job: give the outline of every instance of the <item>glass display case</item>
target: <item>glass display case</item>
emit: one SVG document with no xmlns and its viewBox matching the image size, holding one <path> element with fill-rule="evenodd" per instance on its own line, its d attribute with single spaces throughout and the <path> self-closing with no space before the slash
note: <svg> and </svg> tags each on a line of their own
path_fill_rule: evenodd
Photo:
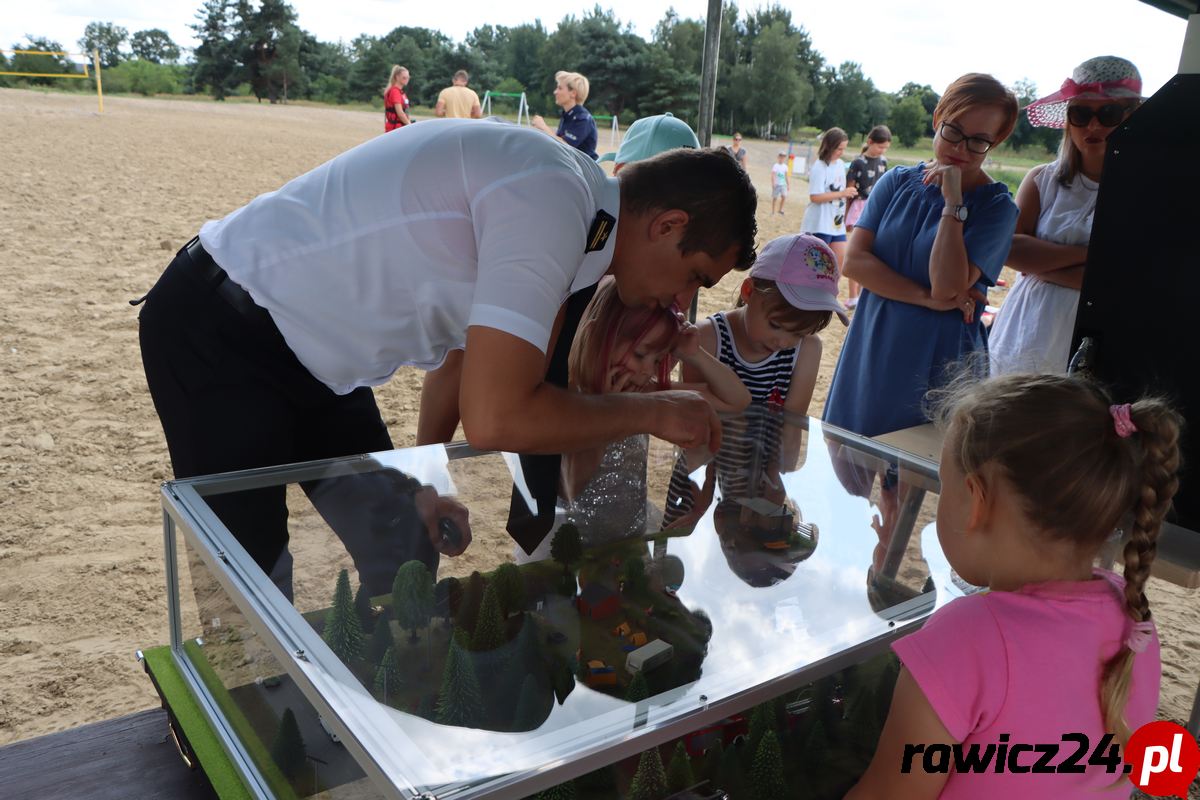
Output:
<svg viewBox="0 0 1200 800">
<path fill-rule="evenodd" d="M 746 738 L 732 719 L 771 698 L 788 698 L 786 715 L 808 711 L 814 681 L 886 651 L 888 643 L 919 625 L 956 588 L 932 533 L 938 480 L 933 464 L 808 419 L 763 411 L 725 420 L 725 445 L 714 461 L 641 436 L 584 463 L 583 478 L 553 512 L 551 531 L 531 553 L 513 543 L 510 520 L 535 504 L 519 457 L 457 445 L 433 446 L 169 482 L 162 489 L 172 659 L 251 796 L 283 798 L 522 798 L 685 736 L 688 753 L 703 754 L 711 741 Z M 265 571 L 239 542 L 255 536 L 229 509 L 240 493 L 282 492 L 288 505 L 289 550 Z M 450 498 L 469 511 L 469 525 L 428 524 L 417 496 Z M 437 535 L 456 540 L 469 532 L 472 542 L 457 559 L 437 556 Z"/>
</svg>

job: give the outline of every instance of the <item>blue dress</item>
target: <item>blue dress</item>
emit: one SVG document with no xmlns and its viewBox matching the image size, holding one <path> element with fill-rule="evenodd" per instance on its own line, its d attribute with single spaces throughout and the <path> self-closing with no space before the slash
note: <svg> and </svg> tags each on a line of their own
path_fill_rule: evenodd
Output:
<svg viewBox="0 0 1200 800">
<path fill-rule="evenodd" d="M 970 352 L 986 351 L 986 335 L 979 318 L 984 307 L 978 303 L 974 323 L 964 324 L 960 310 L 936 311 L 881 297 L 864 288 L 842 349 L 825 406 L 825 421 L 869 437 L 927 422 L 921 403 L 928 389 L 943 385 L 951 373 L 948 369 Z M 902 275 L 925 287 L 930 287 L 929 260 L 944 205 L 940 187 L 922 184 L 925 164 L 891 169 L 876 183 L 856 227 L 874 231 L 873 254 Z M 969 261 L 983 272 L 976 286 L 983 292 L 994 283 L 1009 252 L 1019 212 L 1004 183 L 991 183 L 963 193 L 969 214 L 963 231 Z"/>
</svg>

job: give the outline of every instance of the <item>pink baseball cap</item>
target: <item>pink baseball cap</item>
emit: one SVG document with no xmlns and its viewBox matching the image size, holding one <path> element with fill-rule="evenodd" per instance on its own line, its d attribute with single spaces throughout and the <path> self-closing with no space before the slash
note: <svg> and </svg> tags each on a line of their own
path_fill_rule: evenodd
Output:
<svg viewBox="0 0 1200 800">
<path fill-rule="evenodd" d="M 850 322 L 844 307 L 837 297 L 840 274 L 836 257 L 827 243 L 810 234 L 791 234 L 774 239 L 759 252 L 750 273 L 750 277 L 771 280 L 791 305 L 797 309 L 815 311 L 826 310 L 836 313 L 844 325 Z"/>
</svg>

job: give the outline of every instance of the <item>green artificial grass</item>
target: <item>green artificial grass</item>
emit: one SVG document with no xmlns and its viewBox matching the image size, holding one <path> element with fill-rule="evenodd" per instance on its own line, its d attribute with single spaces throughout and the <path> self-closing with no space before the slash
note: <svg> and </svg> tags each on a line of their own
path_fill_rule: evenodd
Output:
<svg viewBox="0 0 1200 800">
<path fill-rule="evenodd" d="M 143 651 L 143 655 L 154 680 L 187 738 L 216 794 L 223 800 L 248 800 L 252 797 L 212 729 L 180 673 L 171 655 L 169 646 L 162 646 Z"/>
</svg>

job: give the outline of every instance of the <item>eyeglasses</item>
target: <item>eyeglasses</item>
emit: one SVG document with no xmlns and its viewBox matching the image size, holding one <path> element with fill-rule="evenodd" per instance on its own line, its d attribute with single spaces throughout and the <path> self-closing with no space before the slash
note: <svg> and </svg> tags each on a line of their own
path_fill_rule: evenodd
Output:
<svg viewBox="0 0 1200 800">
<path fill-rule="evenodd" d="M 1133 109 L 1126 105 L 1114 103 L 1104 105 L 1098 108 L 1081 105 L 1069 106 L 1067 110 L 1067 118 L 1072 125 L 1079 127 L 1086 127 L 1094 117 L 1103 127 L 1114 127 L 1123 122 Z"/>
<path fill-rule="evenodd" d="M 736 137 L 732 140 L 735 142 L 740 142 L 743 140 L 740 138 Z"/>
<path fill-rule="evenodd" d="M 946 142 L 953 144 L 965 141 L 967 150 L 976 154 L 985 154 L 993 147 L 995 143 L 984 138 L 968 136 L 959 128 L 948 122 L 944 122 L 939 125 L 938 134 Z"/>
</svg>

